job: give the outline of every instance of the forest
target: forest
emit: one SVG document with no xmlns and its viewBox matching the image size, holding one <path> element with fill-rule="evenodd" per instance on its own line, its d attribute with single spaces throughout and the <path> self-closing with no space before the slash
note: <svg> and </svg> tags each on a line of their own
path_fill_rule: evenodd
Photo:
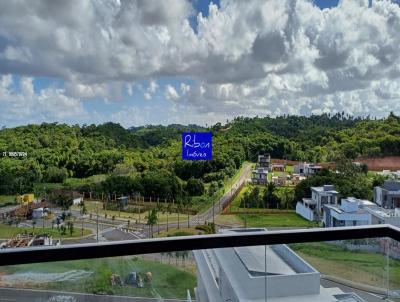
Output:
<svg viewBox="0 0 400 302">
<path fill-rule="evenodd" d="M 205 194 L 205 189 L 212 190 L 221 186 L 221 182 L 235 174 L 244 161 L 251 161 L 255 162 L 258 154 L 269 153 L 274 158 L 315 162 L 330 162 L 340 158 L 354 159 L 361 156 L 375 156 L 400 155 L 400 118 L 392 113 L 385 118 L 354 117 L 340 113 L 333 115 L 326 114 L 307 117 L 286 115 L 275 117 L 238 117 L 224 124 L 218 123 L 207 128 L 195 125 L 151 125 L 126 129 L 118 124 L 110 123 L 99 125 L 72 125 L 53 123 L 47 123 L 0 129 L 0 194 L 14 194 L 31 192 L 37 184 L 46 184 L 57 183 L 74 189 L 125 194 L 137 193 L 146 196 L 174 199 Z M 181 161 L 181 133 L 190 131 L 211 131 L 213 135 L 213 159 L 209 161 Z M 8 152 L 26 152 L 26 156 L 17 157 L 7 156 Z M 302 196 L 301 188 L 295 195 Z"/>
</svg>

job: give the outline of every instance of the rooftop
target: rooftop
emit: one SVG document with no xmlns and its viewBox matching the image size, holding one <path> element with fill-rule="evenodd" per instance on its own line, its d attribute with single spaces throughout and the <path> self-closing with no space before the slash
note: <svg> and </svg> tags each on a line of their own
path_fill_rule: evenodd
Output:
<svg viewBox="0 0 400 302">
<path fill-rule="evenodd" d="M 400 191 L 400 181 L 398 181 L 386 180 L 383 185 L 383 188 L 389 191 Z"/>
<path fill-rule="evenodd" d="M 247 270 L 252 276 L 256 276 L 265 275 L 265 268 L 267 271 L 267 275 L 293 275 L 297 272 L 290 266 L 269 246 L 255 246 L 253 247 L 238 247 L 234 248 L 236 254 Z M 265 253 L 268 255 L 265 263 Z"/>
<path fill-rule="evenodd" d="M 325 192 L 326 193 L 336 194 L 340 193 L 336 191 L 333 185 L 323 185 L 325 186 L 315 187 L 311 187 L 311 190 L 315 191 L 319 193 Z"/>
</svg>

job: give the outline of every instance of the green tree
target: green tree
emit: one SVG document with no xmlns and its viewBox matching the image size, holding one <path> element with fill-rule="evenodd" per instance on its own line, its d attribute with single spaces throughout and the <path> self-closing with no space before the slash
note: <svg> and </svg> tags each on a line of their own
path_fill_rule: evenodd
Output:
<svg viewBox="0 0 400 302">
<path fill-rule="evenodd" d="M 187 182 L 186 186 L 186 190 L 190 196 L 199 196 L 203 194 L 204 192 L 204 185 L 201 179 L 190 178 Z"/>
<path fill-rule="evenodd" d="M 147 224 L 149 227 L 149 232 L 152 239 L 153 237 L 153 227 L 157 222 L 158 221 L 157 210 L 155 209 L 151 209 L 147 217 Z"/>
</svg>

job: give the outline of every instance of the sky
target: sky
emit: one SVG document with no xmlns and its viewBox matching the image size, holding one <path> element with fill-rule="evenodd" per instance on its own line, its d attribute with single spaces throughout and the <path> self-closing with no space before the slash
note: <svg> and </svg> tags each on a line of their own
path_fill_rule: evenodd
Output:
<svg viewBox="0 0 400 302">
<path fill-rule="evenodd" d="M 208 125 L 226 121 L 238 116 L 257 116 L 291 114 L 304 115 L 343 112 L 358 116 L 387 116 L 390 111 L 400 115 L 400 1 L 380 0 L 253 0 L 246 1 L 228 0 L 213 1 L 197 0 L 138 0 L 134 1 L 116 0 L 42 0 L 36 1 L 20 0 L 16 1 L 0 1 L 0 126 L 10 127 L 32 123 L 53 122 L 73 124 L 97 124 L 110 121 L 119 123 L 125 127 L 153 124 L 169 124 L 174 123 Z"/>
</svg>

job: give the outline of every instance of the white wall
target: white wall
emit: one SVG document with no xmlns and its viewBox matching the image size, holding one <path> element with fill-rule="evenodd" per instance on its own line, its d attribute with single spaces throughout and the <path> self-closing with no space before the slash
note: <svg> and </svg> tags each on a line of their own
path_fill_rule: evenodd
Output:
<svg viewBox="0 0 400 302">
<path fill-rule="evenodd" d="M 309 208 L 305 207 L 303 203 L 299 202 L 297 202 L 296 207 L 296 213 L 303 217 L 304 218 L 310 221 L 314 221 L 315 217 L 314 216 L 314 211 Z"/>
</svg>

